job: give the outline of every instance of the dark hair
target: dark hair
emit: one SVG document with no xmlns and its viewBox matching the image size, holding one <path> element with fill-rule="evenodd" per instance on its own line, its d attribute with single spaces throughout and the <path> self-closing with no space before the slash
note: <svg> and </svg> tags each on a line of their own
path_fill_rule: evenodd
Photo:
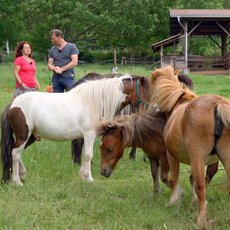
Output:
<svg viewBox="0 0 230 230">
<path fill-rule="evenodd" d="M 54 33 L 56 37 L 57 37 L 61 36 L 63 39 L 63 35 L 62 31 L 61 31 L 57 29 L 52 29 L 51 32 L 51 37 Z"/>
<path fill-rule="evenodd" d="M 22 41 L 18 43 L 15 49 L 14 55 L 14 59 L 15 59 L 20 56 L 22 56 L 22 51 L 24 44 L 28 44 L 29 45 L 31 49 L 31 53 L 29 55 L 30 58 L 32 58 L 32 52 L 33 52 L 31 43 L 26 41 Z"/>
</svg>

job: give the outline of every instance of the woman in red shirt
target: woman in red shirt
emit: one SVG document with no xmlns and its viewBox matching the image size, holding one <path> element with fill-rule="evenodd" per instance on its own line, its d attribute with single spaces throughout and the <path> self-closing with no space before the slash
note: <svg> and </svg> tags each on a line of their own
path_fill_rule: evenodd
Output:
<svg viewBox="0 0 230 230">
<path fill-rule="evenodd" d="M 16 81 L 16 88 L 14 94 L 14 98 L 26 92 L 32 91 L 36 91 L 36 90 L 41 88 L 37 80 L 36 75 L 36 65 L 34 60 L 32 57 L 32 47 L 30 43 L 25 41 L 21 41 L 17 46 L 15 50 L 14 70 L 14 74 Z"/>
</svg>

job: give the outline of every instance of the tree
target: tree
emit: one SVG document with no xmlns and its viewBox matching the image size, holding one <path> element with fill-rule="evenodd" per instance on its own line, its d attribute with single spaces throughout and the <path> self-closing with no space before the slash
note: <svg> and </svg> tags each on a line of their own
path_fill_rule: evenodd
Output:
<svg viewBox="0 0 230 230">
<path fill-rule="evenodd" d="M 0 47 L 4 46 L 7 40 L 12 45 L 11 49 L 13 49 L 13 47 L 16 42 L 17 41 L 21 39 L 21 35 L 26 33 L 24 29 L 24 24 L 22 14 L 20 14 L 21 4 L 20 0 L 15 2 L 10 0 L 0 0 L 0 32 L 1 30 L 0 37 Z"/>
</svg>

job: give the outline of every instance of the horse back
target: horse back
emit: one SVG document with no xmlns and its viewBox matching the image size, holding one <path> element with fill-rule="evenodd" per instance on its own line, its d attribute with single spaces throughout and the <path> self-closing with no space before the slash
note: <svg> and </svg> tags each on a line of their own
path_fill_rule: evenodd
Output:
<svg viewBox="0 0 230 230">
<path fill-rule="evenodd" d="M 176 153 L 176 158 L 185 163 L 190 163 L 189 154 L 206 154 L 208 156 L 212 151 L 214 145 L 215 125 L 215 120 L 214 116 L 216 105 L 221 102 L 225 100 L 223 97 L 216 95 L 203 95 L 189 102 L 180 105 L 174 109 L 165 126 L 164 135 L 166 146 L 171 154 Z"/>
</svg>

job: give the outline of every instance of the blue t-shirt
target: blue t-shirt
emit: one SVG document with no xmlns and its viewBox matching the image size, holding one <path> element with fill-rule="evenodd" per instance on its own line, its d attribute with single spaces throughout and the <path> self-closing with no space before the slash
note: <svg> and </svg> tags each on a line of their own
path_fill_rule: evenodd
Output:
<svg viewBox="0 0 230 230">
<path fill-rule="evenodd" d="M 79 54 L 79 51 L 75 44 L 69 43 L 67 43 L 61 50 L 56 46 L 54 46 L 50 49 L 48 57 L 53 59 L 54 63 L 54 66 L 57 66 L 62 67 L 66 65 L 71 62 L 71 55 L 78 54 Z M 74 68 L 67 70 L 62 73 L 61 76 L 66 77 L 74 77 Z M 61 75 L 54 72 L 53 76 L 59 76 Z"/>
</svg>

